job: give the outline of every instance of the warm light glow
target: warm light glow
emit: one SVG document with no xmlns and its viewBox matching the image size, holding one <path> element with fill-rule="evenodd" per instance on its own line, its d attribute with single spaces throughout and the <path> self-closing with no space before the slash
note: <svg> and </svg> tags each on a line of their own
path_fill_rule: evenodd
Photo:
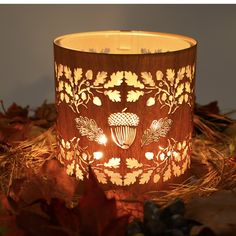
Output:
<svg viewBox="0 0 236 236">
<path fill-rule="evenodd" d="M 145 155 L 146 159 L 151 160 L 153 159 L 154 155 L 154 153 L 152 152 L 146 152 Z"/>
<path fill-rule="evenodd" d="M 107 141 L 107 138 L 105 134 L 104 134 L 100 136 L 98 140 L 98 143 L 104 145 L 106 145 Z"/>
<path fill-rule="evenodd" d="M 94 159 L 98 160 L 102 158 L 103 157 L 103 153 L 99 151 L 95 152 L 93 154 Z"/>
</svg>

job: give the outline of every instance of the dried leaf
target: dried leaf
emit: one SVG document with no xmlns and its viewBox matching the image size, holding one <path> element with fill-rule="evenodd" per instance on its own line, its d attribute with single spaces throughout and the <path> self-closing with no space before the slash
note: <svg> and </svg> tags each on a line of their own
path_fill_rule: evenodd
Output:
<svg viewBox="0 0 236 236">
<path fill-rule="evenodd" d="M 138 162 L 135 158 L 127 158 L 126 160 L 126 164 L 127 168 L 131 169 L 136 168 L 142 167 L 143 165 L 143 164 Z"/>
<path fill-rule="evenodd" d="M 15 117 L 27 118 L 28 114 L 29 108 L 28 106 L 24 108 L 23 108 L 15 103 L 13 103 L 7 110 L 5 114 L 6 117 L 9 118 L 17 118 Z"/>
<path fill-rule="evenodd" d="M 104 163 L 105 168 L 106 167 L 115 168 L 119 168 L 120 164 L 120 158 L 114 158 L 114 157 L 110 159 L 109 160 L 107 163 Z"/>
<path fill-rule="evenodd" d="M 117 71 L 119 72 L 114 73 L 109 77 L 111 78 L 104 86 L 104 88 L 112 88 L 116 86 L 120 86 L 122 84 L 123 80 L 123 72 L 121 71 Z"/>
<path fill-rule="evenodd" d="M 127 185 L 134 184 L 136 182 L 137 178 L 142 172 L 142 170 L 137 170 L 130 173 L 127 173 L 124 177 L 124 183 L 125 187 Z"/>
<path fill-rule="evenodd" d="M 143 184 L 148 183 L 148 182 L 150 179 L 153 172 L 153 170 L 149 170 L 149 171 L 142 173 L 142 175 L 140 177 L 139 184 Z"/>
<path fill-rule="evenodd" d="M 103 72 L 98 72 L 98 75 L 97 73 L 96 79 L 93 84 L 95 86 L 99 86 L 100 84 L 104 84 L 106 80 L 107 76 L 107 72 L 101 71 Z"/>
<path fill-rule="evenodd" d="M 152 76 L 150 72 L 142 72 L 141 75 L 142 79 L 143 77 L 143 82 L 147 85 L 151 86 L 155 86 L 155 83 L 153 79 L 152 80 Z"/>
<path fill-rule="evenodd" d="M 130 72 L 125 71 L 125 81 L 128 86 L 131 86 L 137 88 L 143 89 L 144 87 L 144 85 L 139 81 L 138 80 L 138 76 L 136 74 L 129 71 Z"/>
<path fill-rule="evenodd" d="M 128 91 L 127 98 L 127 102 L 134 102 L 138 100 L 140 96 L 143 96 L 144 94 L 144 92 L 142 91 L 134 90 L 130 90 L 132 91 Z"/>
<path fill-rule="evenodd" d="M 121 100 L 121 98 L 120 91 L 114 90 L 107 90 L 109 91 L 105 91 L 104 94 L 105 95 L 107 95 L 111 101 L 116 102 L 120 102 Z"/>
</svg>

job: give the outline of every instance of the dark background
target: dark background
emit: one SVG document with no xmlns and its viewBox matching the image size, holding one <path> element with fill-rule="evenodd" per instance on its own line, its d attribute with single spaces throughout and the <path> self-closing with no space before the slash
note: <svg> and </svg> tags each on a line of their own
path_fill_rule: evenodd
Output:
<svg viewBox="0 0 236 236">
<path fill-rule="evenodd" d="M 53 54 L 53 39 L 58 36 L 69 33 L 85 31 L 108 30 L 117 30 L 121 29 L 155 31 L 182 34 L 193 37 L 198 40 L 198 50 L 196 90 L 197 102 L 204 104 L 218 99 L 221 110 L 225 112 L 236 108 L 235 90 L 236 86 L 236 13 L 236 5 L 137 5 L 84 5 L 0 5 L 0 99 L 3 99 L 6 107 L 14 101 L 21 105 L 29 105 L 34 108 L 42 103 L 45 98 L 50 102 L 54 101 Z"/>
</svg>

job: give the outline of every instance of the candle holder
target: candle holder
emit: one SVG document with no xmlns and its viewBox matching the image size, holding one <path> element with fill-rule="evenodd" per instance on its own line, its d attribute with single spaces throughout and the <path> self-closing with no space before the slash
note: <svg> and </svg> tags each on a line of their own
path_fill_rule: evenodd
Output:
<svg viewBox="0 0 236 236">
<path fill-rule="evenodd" d="M 173 183 L 190 168 L 191 144 L 193 121 L 194 90 L 196 51 L 196 41 L 191 38 L 179 35 L 149 32 L 123 31 L 104 31 L 72 34 L 57 38 L 54 42 L 56 103 L 58 114 L 56 127 L 58 147 L 58 158 L 65 167 L 68 175 L 74 175 L 79 181 L 83 181 L 87 176 L 88 166 L 91 166 L 98 180 L 105 189 L 122 189 L 141 193 L 146 191 L 162 189 L 165 183 Z"/>
</svg>

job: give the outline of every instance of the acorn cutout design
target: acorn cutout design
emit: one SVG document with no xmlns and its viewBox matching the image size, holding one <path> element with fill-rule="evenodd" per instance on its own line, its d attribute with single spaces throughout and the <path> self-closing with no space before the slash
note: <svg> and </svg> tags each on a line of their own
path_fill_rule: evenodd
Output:
<svg viewBox="0 0 236 236">
<path fill-rule="evenodd" d="M 118 146 L 123 149 L 128 149 L 133 143 L 135 139 L 136 135 L 136 127 L 138 126 L 139 122 L 139 118 L 136 114 L 127 112 L 125 112 L 126 108 L 121 112 L 111 114 L 108 118 L 108 123 L 110 127 L 111 131 L 111 135 L 113 140 L 116 144 Z"/>
</svg>

